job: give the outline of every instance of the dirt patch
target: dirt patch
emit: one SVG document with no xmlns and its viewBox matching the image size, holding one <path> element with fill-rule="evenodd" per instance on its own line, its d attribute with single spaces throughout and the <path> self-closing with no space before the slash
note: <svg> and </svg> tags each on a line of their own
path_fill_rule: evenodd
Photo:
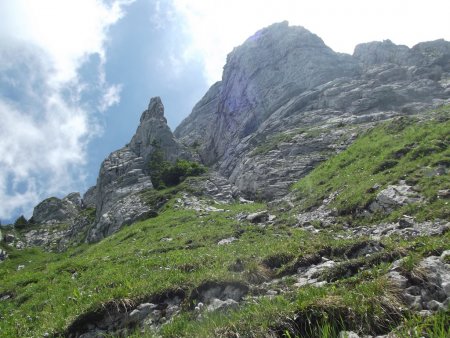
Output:
<svg viewBox="0 0 450 338">
<path fill-rule="evenodd" d="M 382 252 L 376 253 L 368 257 L 362 257 L 343 262 L 330 269 L 323 272 L 319 279 L 320 280 L 324 280 L 328 282 L 333 282 L 337 280 L 350 277 L 354 275 L 363 270 L 371 268 L 379 264 L 392 262 L 397 259 L 401 258 L 404 254 L 398 250 L 393 252 Z"/>
<path fill-rule="evenodd" d="M 185 291 L 181 289 L 171 290 L 155 295 L 138 300 L 127 300 L 111 301 L 96 309 L 87 312 L 81 315 L 70 325 L 62 336 L 71 338 L 86 337 L 93 337 L 105 335 L 111 335 L 121 337 L 126 337 L 128 332 L 144 322 L 150 316 L 150 320 L 156 325 L 168 320 L 175 313 L 174 308 L 179 308 L 179 305 L 185 297 Z"/>
<path fill-rule="evenodd" d="M 298 258 L 294 263 L 287 266 L 277 274 L 277 277 L 283 277 L 289 275 L 291 275 L 297 273 L 298 269 L 301 268 L 310 266 L 314 264 L 319 264 L 322 260 L 322 256 L 319 253 L 308 255 Z"/>
<path fill-rule="evenodd" d="M 265 258 L 262 262 L 263 265 L 270 269 L 277 269 L 288 263 L 293 260 L 294 256 L 292 254 L 286 253 L 281 253 L 273 255 L 272 255 Z"/>
<path fill-rule="evenodd" d="M 189 299 L 189 306 L 192 310 L 198 303 L 208 304 L 212 303 L 216 299 L 223 301 L 230 299 L 237 302 L 241 301 L 244 296 L 248 293 L 249 287 L 243 283 L 239 282 L 229 282 L 207 281 L 202 284 L 191 292 Z"/>
<path fill-rule="evenodd" d="M 337 337 L 340 331 L 350 330 L 359 331 L 363 328 L 366 334 L 373 335 L 381 335 L 389 332 L 402 320 L 402 314 L 394 307 L 390 303 L 383 304 L 384 311 L 381 316 L 369 311 L 365 313 L 359 313 L 350 308 L 332 301 L 324 300 L 323 304 L 313 305 L 299 311 L 291 318 L 286 318 L 270 329 L 271 333 L 278 337 L 294 337 L 317 338 L 326 336 L 333 337 Z"/>
</svg>

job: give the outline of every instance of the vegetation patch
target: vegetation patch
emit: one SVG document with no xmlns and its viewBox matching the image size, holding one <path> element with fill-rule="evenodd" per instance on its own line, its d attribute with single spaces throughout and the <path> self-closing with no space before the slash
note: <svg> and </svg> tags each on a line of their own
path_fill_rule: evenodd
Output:
<svg viewBox="0 0 450 338">
<path fill-rule="evenodd" d="M 153 143 L 154 150 L 150 157 L 149 164 L 150 176 L 154 188 L 159 190 L 178 185 L 188 177 L 193 176 L 198 176 L 206 172 L 206 168 L 199 163 L 180 159 L 173 163 L 170 162 L 165 159 L 164 154 L 159 143 L 155 141 Z"/>
<path fill-rule="evenodd" d="M 403 207 L 388 217 L 393 219 L 403 214 L 415 215 L 419 220 L 450 217 L 449 208 L 442 199 L 437 197 L 439 190 L 450 189 L 450 181 L 449 168 L 444 159 L 450 159 L 450 106 L 445 106 L 436 111 L 428 113 L 434 117 L 423 121 L 405 117 L 386 122 L 374 128 L 358 139 L 346 150 L 320 165 L 308 175 L 292 186 L 297 199 L 297 211 L 304 211 L 321 204 L 332 192 L 339 192 L 328 207 L 336 209 L 338 214 L 358 217 L 358 212 L 365 209 L 375 198 L 379 191 L 390 184 L 395 184 L 403 179 L 407 179 L 409 183 L 413 183 L 416 190 L 427 199 L 427 203 L 408 205 Z M 370 220 L 374 222 L 380 221 L 380 215 L 374 215 Z M 374 185 L 379 188 L 373 190 Z"/>
</svg>

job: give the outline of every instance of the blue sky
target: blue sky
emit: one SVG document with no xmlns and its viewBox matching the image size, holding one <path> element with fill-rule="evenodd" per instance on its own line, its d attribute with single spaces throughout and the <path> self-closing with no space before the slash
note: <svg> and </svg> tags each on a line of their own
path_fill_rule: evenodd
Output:
<svg viewBox="0 0 450 338">
<path fill-rule="evenodd" d="M 443 38 L 450 41 L 450 31 L 447 18 L 450 8 L 447 0 L 411 1 L 380 0 L 371 4 L 355 0 L 332 1 L 274 0 L 260 1 L 250 0 L 62 0 L 0 0 L 0 219 L 4 224 L 22 214 L 30 217 L 33 206 L 46 197 L 55 196 L 61 197 L 72 191 L 83 192 L 95 182 L 101 161 L 112 151 L 125 145 L 136 130 L 140 116 L 152 96 L 162 96 L 169 125 L 173 129 L 188 115 L 194 105 L 215 81 L 220 80 L 227 53 L 259 29 L 272 23 L 287 20 L 292 24 L 303 26 L 320 36 L 335 51 L 351 53 L 357 43 L 390 38 L 395 43 L 411 46 L 418 42 Z"/>
</svg>

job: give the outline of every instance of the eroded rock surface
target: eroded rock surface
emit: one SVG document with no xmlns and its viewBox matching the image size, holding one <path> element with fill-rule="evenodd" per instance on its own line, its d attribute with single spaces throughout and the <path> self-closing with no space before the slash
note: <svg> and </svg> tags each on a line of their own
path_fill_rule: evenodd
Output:
<svg viewBox="0 0 450 338">
<path fill-rule="evenodd" d="M 82 204 L 80 194 L 78 193 L 72 193 L 61 199 L 54 197 L 49 198 L 43 201 L 35 207 L 33 212 L 32 221 L 37 224 L 52 224 L 58 223 L 71 222 L 78 214 L 81 209 Z"/>
<path fill-rule="evenodd" d="M 423 259 L 411 273 L 406 273 L 402 266 L 402 260 L 394 262 L 393 266 L 388 275 L 393 284 L 402 290 L 402 296 L 404 301 L 408 306 L 412 310 L 425 312 L 429 311 L 433 312 L 447 309 L 450 303 L 450 251 L 448 250 L 443 252 L 440 256 L 430 256 Z"/>
<path fill-rule="evenodd" d="M 183 159 L 192 158 L 190 152 L 175 139 L 164 116 L 164 107 L 159 97 L 151 98 L 147 111 L 143 112 L 136 133 L 132 138 L 130 144 L 110 154 L 108 158 L 102 163 L 96 185 L 92 192 L 85 198 L 90 204 L 94 199 L 93 194 L 95 194 L 96 218 L 95 223 L 89 231 L 87 237 L 88 242 L 95 242 L 115 232 L 123 226 L 149 217 L 155 213 L 141 197 L 139 193 L 147 189 L 153 188 L 149 170 L 149 162 L 151 154 L 157 150 L 162 152 L 165 159 L 172 162 L 179 158 Z"/>
<path fill-rule="evenodd" d="M 190 144 L 196 144 L 203 160 L 208 164 L 212 164 L 246 196 L 270 199 L 281 197 L 287 193 L 290 184 L 307 174 L 319 163 L 347 147 L 359 133 L 380 121 L 400 115 L 413 114 L 450 101 L 450 43 L 443 40 L 421 43 L 411 48 L 396 45 L 389 41 L 375 42 L 358 45 L 352 56 L 336 53 L 326 46 L 320 38 L 301 27 L 290 27 L 284 22 L 263 29 L 229 54 L 221 82 L 214 85 L 194 109 L 191 114 L 175 131 L 176 136 Z"/>
</svg>

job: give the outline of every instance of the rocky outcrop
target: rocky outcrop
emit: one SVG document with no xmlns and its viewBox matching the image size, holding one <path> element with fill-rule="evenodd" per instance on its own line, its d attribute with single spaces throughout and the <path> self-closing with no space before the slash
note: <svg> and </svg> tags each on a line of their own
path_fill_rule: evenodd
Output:
<svg viewBox="0 0 450 338">
<path fill-rule="evenodd" d="M 319 163 L 347 147 L 358 134 L 380 121 L 406 114 L 413 114 L 450 101 L 450 43 L 443 40 L 421 43 L 411 48 L 395 45 L 390 40 L 357 45 L 353 56 L 336 53 L 326 46 L 320 38 L 301 27 L 291 27 L 285 22 L 261 30 L 229 54 L 221 82 L 214 85 L 194 109 L 191 114 L 176 130 L 176 136 L 183 140 L 196 140 L 201 157 L 205 163 L 212 165 L 245 195 L 252 197 L 271 199 L 280 197 L 286 194 L 290 185 L 305 175 Z M 205 129 L 206 120 L 211 121 Z M 205 137 L 204 130 L 210 130 Z M 195 127 L 200 120 L 203 124 Z"/>
<path fill-rule="evenodd" d="M 95 224 L 90 228 L 87 237 L 88 242 L 95 242 L 115 232 L 123 226 L 149 217 L 155 213 L 142 199 L 139 193 L 147 189 L 153 189 L 149 169 L 149 162 L 151 154 L 156 150 L 162 151 L 165 159 L 172 162 L 179 158 L 192 158 L 190 152 L 175 139 L 164 116 L 164 107 L 159 96 L 151 99 L 147 110 L 143 112 L 136 132 L 128 145 L 112 153 L 102 163 L 96 185 L 84 198 L 91 205 L 95 199 L 96 215 Z"/>
<path fill-rule="evenodd" d="M 164 116 L 164 107 L 160 98 L 158 96 L 151 99 L 147 110 L 143 112 L 136 132 L 127 147 L 137 158 L 142 158 L 145 164 L 149 162 L 150 155 L 154 152 L 155 146 L 159 147 L 164 154 L 165 159 L 172 162 L 180 158 L 190 158 L 191 156 L 188 150 L 183 147 L 175 138 L 170 129 Z M 142 169 L 146 172 L 146 167 Z"/>
<path fill-rule="evenodd" d="M 407 185 L 404 181 L 400 181 L 398 185 L 390 185 L 379 193 L 376 198 L 369 206 L 369 210 L 372 212 L 376 212 L 389 213 L 398 207 L 406 204 L 417 203 L 423 201 L 423 199 L 411 186 Z"/>
<path fill-rule="evenodd" d="M 428 315 L 431 312 L 447 309 L 450 302 L 450 265 L 449 263 L 450 251 L 448 250 L 443 252 L 440 256 L 430 256 L 420 261 L 413 271 L 409 273 L 402 266 L 402 260 L 396 261 L 388 274 L 388 277 L 394 285 L 401 290 L 403 299 L 410 309 L 417 311 L 424 315 Z"/>
<path fill-rule="evenodd" d="M 82 205 L 81 198 L 79 193 L 72 193 L 61 199 L 54 197 L 49 198 L 43 201 L 34 208 L 32 219 L 32 222 L 38 224 L 47 224 L 66 223 L 70 223 L 78 214 L 81 209 Z"/>
</svg>

